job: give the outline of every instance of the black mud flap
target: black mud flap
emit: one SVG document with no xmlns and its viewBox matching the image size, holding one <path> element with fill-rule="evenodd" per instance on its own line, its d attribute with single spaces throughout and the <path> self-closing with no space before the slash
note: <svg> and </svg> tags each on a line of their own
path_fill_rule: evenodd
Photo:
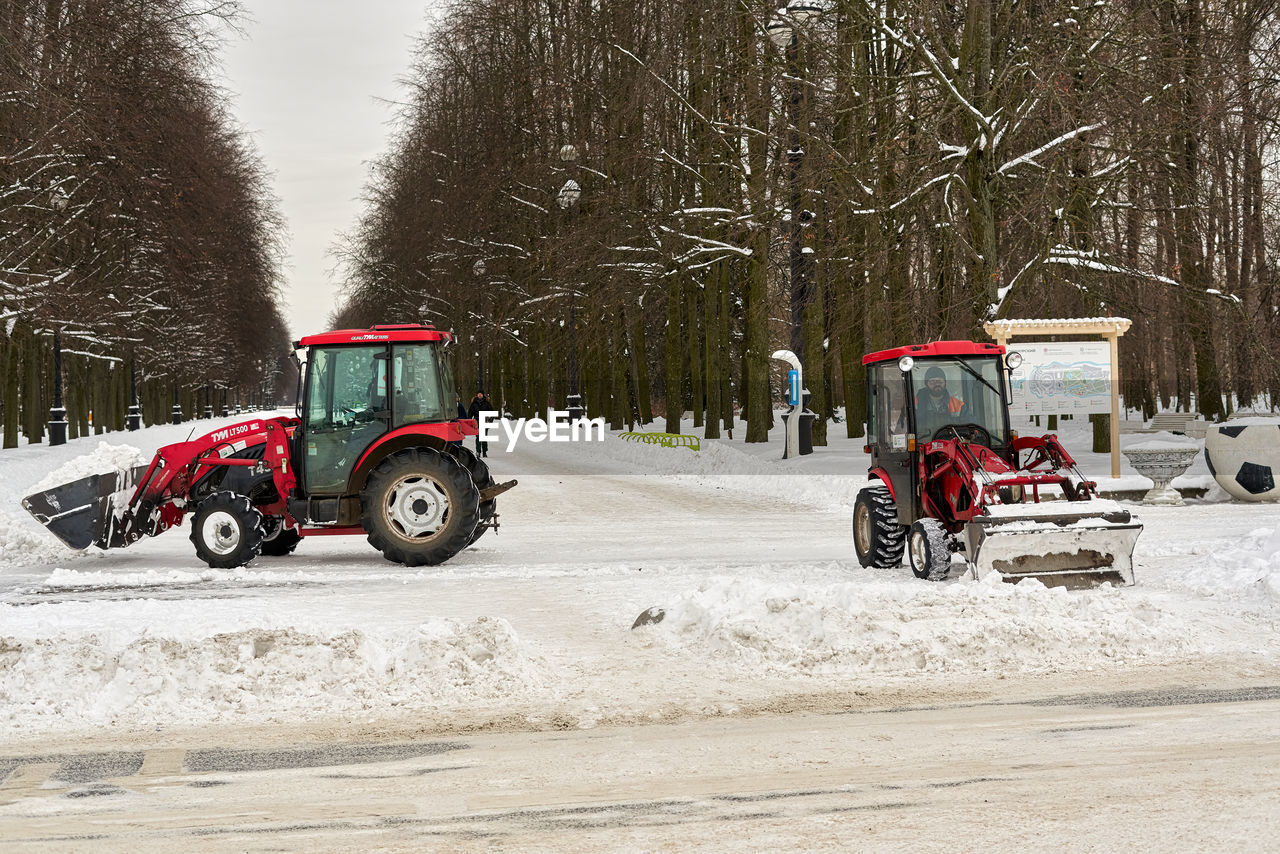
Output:
<svg viewBox="0 0 1280 854">
<path fill-rule="evenodd" d="M 126 545 L 132 541 L 124 535 L 125 505 L 137 484 L 146 474 L 148 466 L 139 466 L 127 471 L 118 471 L 95 475 L 32 494 L 22 499 L 22 505 L 33 517 L 70 548 L 82 551 L 92 544 L 104 549 Z M 119 493 L 125 494 L 118 507 L 114 497 Z"/>
</svg>

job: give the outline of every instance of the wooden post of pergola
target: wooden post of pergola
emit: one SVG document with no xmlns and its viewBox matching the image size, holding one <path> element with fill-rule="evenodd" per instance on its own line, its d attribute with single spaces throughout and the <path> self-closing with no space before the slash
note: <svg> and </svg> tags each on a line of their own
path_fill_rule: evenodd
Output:
<svg viewBox="0 0 1280 854">
<path fill-rule="evenodd" d="M 1109 343 L 1111 367 L 1111 411 L 1110 426 L 1111 476 L 1118 479 L 1121 475 L 1119 436 L 1119 405 L 1120 371 L 1118 352 L 1118 340 L 1133 324 L 1128 318 L 1107 317 L 1103 318 L 1063 319 L 1018 319 L 993 321 L 984 324 L 984 329 L 1000 346 L 1006 346 L 1011 338 L 1020 336 L 1043 335 L 1090 335 L 1103 337 Z"/>
</svg>

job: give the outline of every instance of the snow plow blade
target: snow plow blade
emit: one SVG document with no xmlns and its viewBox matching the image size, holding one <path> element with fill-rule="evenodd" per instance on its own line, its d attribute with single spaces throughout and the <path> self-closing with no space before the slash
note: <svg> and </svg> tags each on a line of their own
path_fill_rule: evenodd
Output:
<svg viewBox="0 0 1280 854">
<path fill-rule="evenodd" d="M 1113 501 L 1095 499 L 1075 502 L 1065 501 L 989 506 L 986 513 L 965 525 L 964 532 L 966 554 L 977 579 L 996 571 L 1008 582 L 1032 576 L 1051 586 L 1092 586 L 1107 581 L 1127 585 L 1135 584 L 1132 555 L 1143 525 L 1128 512 Z"/>
<path fill-rule="evenodd" d="M 125 510 L 134 488 L 147 472 L 149 466 L 138 466 L 128 470 L 111 472 L 95 475 L 35 493 L 22 499 L 22 505 L 33 517 L 70 548 L 81 551 L 92 544 L 104 549 L 125 545 L 123 524 Z"/>
</svg>

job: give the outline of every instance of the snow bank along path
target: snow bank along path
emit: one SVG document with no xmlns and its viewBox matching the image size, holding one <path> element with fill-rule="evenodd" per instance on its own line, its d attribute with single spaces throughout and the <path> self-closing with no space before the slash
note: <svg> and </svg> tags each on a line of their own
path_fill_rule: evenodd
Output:
<svg viewBox="0 0 1280 854">
<path fill-rule="evenodd" d="M 71 554 L 17 509 L 17 500 L 59 466 L 58 478 L 134 462 L 136 448 L 22 448 L 0 454 L 6 473 L 0 491 L 0 723 L 15 736 L 105 726 L 138 727 L 405 716 L 442 725 L 459 717 L 589 726 L 601 721 L 716 713 L 787 694 L 868 690 L 917 678 L 959 684 L 978 676 L 1116 671 L 1148 664 L 1217 659 L 1276 673 L 1280 645 L 1273 628 L 1280 605 L 1280 533 L 1275 508 L 1203 502 L 1179 508 L 1135 508 L 1147 525 L 1137 553 L 1137 588 L 1076 591 L 955 579 L 939 585 L 915 580 L 907 570 L 863 570 L 852 557 L 848 513 L 866 472 L 860 453 L 836 446 L 832 473 L 797 478 L 779 460 L 747 455 L 730 443 L 704 442 L 701 453 L 610 440 L 598 445 L 525 445 L 514 456 L 489 455 L 496 475 L 522 479 L 502 500 L 503 528 L 439 569 L 411 570 L 386 562 L 360 538 L 315 538 L 288 559 L 261 559 L 245 570 L 215 571 L 200 565 L 181 530 L 118 552 Z M 127 437 L 145 449 L 184 438 L 188 430 L 159 426 Z M 634 616 L 653 604 L 666 609 L 662 622 L 631 631 Z"/>
</svg>

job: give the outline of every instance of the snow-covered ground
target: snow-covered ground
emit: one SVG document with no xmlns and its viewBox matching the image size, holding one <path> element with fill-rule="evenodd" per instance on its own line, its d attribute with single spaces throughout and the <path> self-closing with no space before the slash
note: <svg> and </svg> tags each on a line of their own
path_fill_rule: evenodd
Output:
<svg viewBox="0 0 1280 854">
<path fill-rule="evenodd" d="M 27 516 L 17 502 L 53 473 L 71 475 L 188 437 L 190 424 L 82 439 L 55 450 L 38 444 L 0 452 L 0 724 L 13 740 L 108 727 L 123 730 L 334 719 L 357 722 L 410 718 L 431 729 L 470 725 L 590 727 L 605 722 L 662 720 L 773 707 L 798 697 L 827 697 L 1048 675 L 1118 680 L 1144 667 L 1221 669 L 1265 679 L 1280 673 L 1280 506 L 1227 502 L 1217 490 L 1180 508 L 1132 506 L 1146 525 L 1135 555 L 1136 587 L 1075 590 L 971 581 L 957 570 L 944 584 L 916 580 L 907 569 L 864 570 L 853 556 L 849 514 L 868 467 L 861 443 L 833 424 L 831 446 L 795 462 L 781 462 L 781 429 L 769 445 L 744 445 L 740 429 L 732 440 L 704 441 L 701 451 L 636 444 L 611 436 L 596 444 L 522 444 L 509 455 L 494 445 L 488 460 L 498 480 L 517 477 L 521 484 L 499 500 L 503 526 L 441 568 L 408 569 L 386 561 L 361 538 L 312 537 L 288 558 L 261 558 L 243 570 L 210 570 L 198 561 L 183 529 L 120 551 L 71 553 Z M 1107 456 L 1086 453 L 1088 424 L 1066 422 L 1059 435 L 1104 490 L 1145 488 L 1149 483 L 1129 469 L 1113 483 Z M 1210 486 L 1202 455 L 1179 484 Z M 632 630 L 636 617 L 654 605 L 665 610 L 664 620 Z M 230 421 L 200 422 L 201 433 Z M 1125 445 L 1151 437 L 1126 434 Z"/>
</svg>

